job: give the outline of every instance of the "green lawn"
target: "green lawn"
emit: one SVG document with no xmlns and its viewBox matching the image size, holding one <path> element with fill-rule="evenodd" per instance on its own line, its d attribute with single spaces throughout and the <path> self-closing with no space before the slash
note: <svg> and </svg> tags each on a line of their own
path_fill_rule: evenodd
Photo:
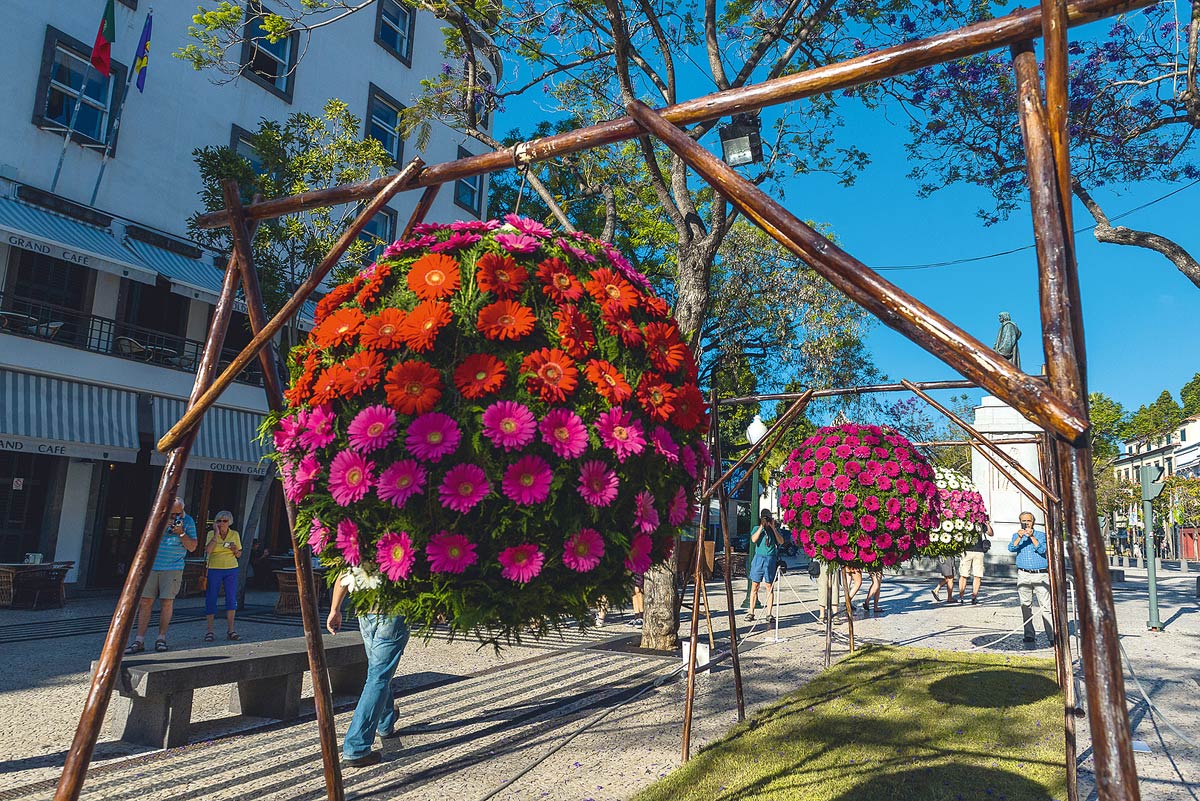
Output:
<svg viewBox="0 0 1200 801">
<path fill-rule="evenodd" d="M 1041 658 L 959 653 L 910 648 L 867 647 L 837 663 L 806 686 L 738 726 L 723 739 L 696 753 L 690 762 L 638 795 L 634 801 L 892 801 L 1046 801 L 1066 798 L 1061 698 L 1054 681 L 1053 661 Z"/>
</svg>

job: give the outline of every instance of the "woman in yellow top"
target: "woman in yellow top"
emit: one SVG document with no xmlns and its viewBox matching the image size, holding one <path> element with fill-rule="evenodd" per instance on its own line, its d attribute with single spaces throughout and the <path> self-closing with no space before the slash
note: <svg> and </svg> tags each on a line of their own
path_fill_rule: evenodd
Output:
<svg viewBox="0 0 1200 801">
<path fill-rule="evenodd" d="M 230 511 L 220 511 L 214 519 L 214 531 L 210 532 L 206 548 L 207 572 L 206 612 L 208 629 L 204 639 L 210 643 L 215 639 L 213 628 L 217 605 L 217 596 L 220 589 L 224 588 L 225 606 L 227 621 L 227 640 L 240 640 L 234 626 L 236 607 L 238 560 L 243 550 L 239 533 L 231 528 L 233 519 Z"/>
</svg>

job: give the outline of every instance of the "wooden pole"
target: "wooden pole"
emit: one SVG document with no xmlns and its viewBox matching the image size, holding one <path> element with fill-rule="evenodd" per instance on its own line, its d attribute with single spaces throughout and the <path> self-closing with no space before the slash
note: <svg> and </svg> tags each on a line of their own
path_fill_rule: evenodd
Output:
<svg viewBox="0 0 1200 801">
<path fill-rule="evenodd" d="M 1063 504 L 1076 580 L 1083 673 L 1087 676 L 1088 708 L 1097 791 L 1100 801 L 1140 801 L 1140 792 L 1133 754 L 1119 641 L 1105 549 L 1097 515 L 1090 443 L 1086 437 L 1070 442 L 1059 439 L 1055 448 L 1062 485 Z M 1079 355 L 1084 346 L 1077 309 L 1072 308 L 1078 297 L 1078 278 L 1058 185 L 1058 173 L 1041 96 L 1037 61 L 1030 42 L 1013 48 L 1019 118 L 1024 142 L 1039 270 L 1043 339 L 1048 377 L 1054 390 L 1086 408 L 1087 390 Z"/>
<path fill-rule="evenodd" d="M 1060 195 L 1068 237 L 1073 238 L 1072 211 L 1072 199 L 1067 118 L 1069 105 L 1068 86 L 1067 30 L 1069 26 L 1067 3 L 1063 0 L 1041 0 L 1041 22 L 1044 52 L 1044 69 L 1046 77 L 1046 95 L 1047 119 L 1055 161 Z"/>
<path fill-rule="evenodd" d="M 727 517 L 728 495 L 722 485 L 718 485 L 717 495 L 719 508 L 718 514 L 724 543 L 724 580 L 732 662 L 734 673 L 736 703 L 739 723 L 745 719 L 745 708 L 738 642 L 738 633 L 734 598 L 732 586 L 732 558 L 733 554 Z M 711 403 L 711 427 L 719 432 L 719 406 L 715 403 Z M 715 438 L 715 448 L 712 452 L 714 463 L 719 466 L 722 462 L 720 435 Z M 707 505 L 711 502 L 706 500 L 701 502 Z M 710 397 L 715 400 L 715 391 Z"/>
<path fill-rule="evenodd" d="M 301 308 L 303 304 L 316 289 L 369 222 L 397 192 L 405 188 L 423 165 L 422 159 L 414 158 L 384 186 L 382 190 L 371 200 L 339 238 L 331 250 L 275 316 L 261 329 L 199 399 L 197 403 L 159 440 L 157 448 L 164 452 L 176 446 L 183 434 L 195 426 L 203 414 L 238 375 L 260 352 Z M 229 221 L 227 212 L 222 219 Z"/>
<path fill-rule="evenodd" d="M 964 446 L 973 447 L 973 442 L 970 440 L 932 440 L 928 441 L 915 441 L 911 443 L 913 446 L 922 447 L 955 447 Z M 1015 437 L 1002 440 L 991 440 L 999 444 L 1038 444 L 1041 440 L 1037 437 Z"/>
<path fill-rule="evenodd" d="M 841 575 L 842 584 L 845 601 L 845 612 L 847 617 L 849 646 L 849 651 L 852 655 L 855 650 L 854 619 L 852 604 L 849 587 L 850 583 L 846 575 L 845 568 L 839 566 L 838 571 Z"/>
<path fill-rule="evenodd" d="M 342 801 L 344 795 L 337 741 L 331 686 L 321 630 L 322 623 L 318 609 L 316 584 L 311 561 L 311 553 L 307 546 L 301 546 L 296 537 L 296 512 L 294 502 L 284 499 L 296 569 L 299 601 L 314 694 L 327 797 L 331 801 Z M 253 256 L 251 235 L 243 213 L 237 181 L 225 180 L 222 186 L 226 207 L 230 212 L 230 226 L 238 265 L 240 269 L 245 302 L 252 331 L 257 334 L 266 326 L 265 309 Z M 273 412 L 284 408 L 282 384 L 277 367 L 275 340 L 269 340 L 259 353 L 268 405 Z"/>
<path fill-rule="evenodd" d="M 133 622 L 138 602 L 154 561 L 194 439 L 194 433 L 181 438 L 168 456 L 148 518 L 128 572 L 93 675 L 83 709 L 54 797 L 55 801 L 76 801 L 79 797 L 113 689 L 120 672 L 120 664 Z M 231 315 L 239 273 L 232 258 L 227 267 L 189 399 L 189 407 L 194 407 L 204 390 L 212 380 L 218 362 Z"/>
<path fill-rule="evenodd" d="M 1000 48 L 1041 35 L 1041 9 L 1031 8 L 839 62 L 745 87 L 713 93 L 662 109 L 667 122 L 681 125 L 702 122 L 879 81 L 908 72 Z M 433 186 L 528 164 L 636 138 L 643 130 L 628 116 L 467 158 L 435 165 L 423 170 L 412 186 Z M 388 176 L 268 201 L 246 207 L 249 219 L 273 218 L 315 208 L 360 201 L 375 195 L 387 184 Z M 1068 25 L 1075 26 L 1152 4 L 1154 0 L 1078 0 L 1067 4 Z M 227 213 L 220 211 L 198 216 L 195 223 L 203 229 L 227 225 Z"/>
<path fill-rule="evenodd" d="M 426 188 L 421 195 L 399 239 L 406 240 L 410 238 L 416 226 L 423 222 L 431 208 L 443 184 L 434 184 Z"/>
<path fill-rule="evenodd" d="M 999 447 L 953 412 L 938 402 L 916 385 L 906 380 L 902 380 L 902 384 L 927 403 L 947 417 L 962 429 L 970 437 L 975 440 L 978 444 L 1006 462 L 1050 500 L 1056 503 L 1061 499 L 1010 454 Z"/>
<path fill-rule="evenodd" d="M 812 398 L 838 397 L 852 395 L 904 391 L 907 387 L 897 383 L 810 390 L 804 392 L 772 393 L 719 400 L 721 406 L 746 405 L 757 404 L 765 401 L 794 400 L 810 392 Z M 925 390 L 963 389 L 974 389 L 978 386 L 974 382 L 962 380 L 947 381 L 917 382 L 915 385 Z"/>
<path fill-rule="evenodd" d="M 1069 402 L 1049 390 L 1042 382 L 1016 369 L 1010 362 L 925 304 L 904 292 L 834 245 L 646 105 L 636 101 L 626 106 L 629 113 L 752 221 L 811 266 L 819 274 L 857 304 L 970 379 L 1016 407 L 1025 417 L 1072 440 L 1080 438 L 1089 426 L 1084 406 L 1073 399 Z"/>
<path fill-rule="evenodd" d="M 750 445 L 734 464 L 701 494 L 701 502 L 707 502 L 718 487 L 723 485 L 733 473 L 753 456 L 756 457 L 752 465 L 731 492 L 733 495 L 744 483 L 750 474 L 759 467 L 773 448 L 775 444 L 786 432 L 792 422 L 806 407 L 811 396 L 811 390 L 800 395 L 789 409 L 775 421 L 759 441 Z M 715 402 L 711 408 L 716 409 Z"/>
</svg>

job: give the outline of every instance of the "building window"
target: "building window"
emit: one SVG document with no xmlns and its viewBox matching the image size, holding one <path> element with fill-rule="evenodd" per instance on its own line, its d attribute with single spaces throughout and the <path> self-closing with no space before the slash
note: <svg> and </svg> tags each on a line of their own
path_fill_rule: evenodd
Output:
<svg viewBox="0 0 1200 801">
<path fill-rule="evenodd" d="M 264 171 L 263 162 L 261 156 L 251 141 L 252 132 L 233 124 L 231 133 L 230 148 L 247 161 L 256 175 L 262 175 Z"/>
<path fill-rule="evenodd" d="M 411 66 L 411 58 L 416 16 L 413 9 L 395 0 L 380 0 L 377 4 L 377 15 L 375 41 L 407 66 Z"/>
<path fill-rule="evenodd" d="M 369 245 L 371 249 L 363 256 L 363 263 L 368 264 L 374 261 L 386 246 L 394 241 L 397 219 L 395 211 L 389 208 L 384 208 L 370 220 L 359 235 L 359 239 Z"/>
<path fill-rule="evenodd" d="M 398 165 L 402 160 L 404 149 L 404 141 L 399 132 L 400 116 L 404 106 L 373 84 L 369 85 L 368 107 L 366 117 L 366 135 L 379 141 Z"/>
<path fill-rule="evenodd" d="M 1186 442 L 1186 429 L 1181 429 L 1179 432 L 1179 442 Z"/>
<path fill-rule="evenodd" d="M 292 101 L 298 36 L 294 33 L 272 43 L 262 23 L 263 17 L 271 12 L 262 5 L 252 1 L 248 7 L 242 56 L 243 74 L 289 103 Z"/>
<path fill-rule="evenodd" d="M 90 66 L 90 47 L 52 27 L 47 26 L 33 118 L 33 123 L 42 129 L 65 135 L 74 114 L 75 120 L 73 139 L 83 145 L 102 148 L 112 133 L 112 113 L 118 104 L 124 82 L 125 68 L 114 60 L 110 76 L 106 79 Z M 78 114 L 74 112 L 77 100 L 79 104 Z"/>
<path fill-rule="evenodd" d="M 477 175 L 460 179 L 455 184 L 454 198 L 456 205 L 472 213 L 475 217 L 480 218 L 482 214 L 483 184 L 483 175 Z M 457 155 L 459 159 L 474 155 L 460 145 Z"/>
</svg>

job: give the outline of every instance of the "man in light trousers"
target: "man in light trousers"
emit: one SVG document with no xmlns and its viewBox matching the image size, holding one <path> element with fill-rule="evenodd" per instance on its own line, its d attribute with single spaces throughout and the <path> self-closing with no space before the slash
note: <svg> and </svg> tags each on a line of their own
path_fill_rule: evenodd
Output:
<svg viewBox="0 0 1200 801">
<path fill-rule="evenodd" d="M 1034 515 L 1029 512 L 1022 512 L 1019 517 L 1020 529 L 1013 536 L 1009 544 L 1009 551 L 1016 554 L 1018 598 L 1021 606 L 1024 628 L 1024 642 L 1031 643 L 1035 641 L 1035 630 L 1032 614 L 1032 605 L 1035 594 L 1047 636 L 1053 643 L 1053 628 L 1051 623 L 1049 574 L 1047 554 L 1047 538 L 1045 533 L 1034 529 Z"/>
</svg>

